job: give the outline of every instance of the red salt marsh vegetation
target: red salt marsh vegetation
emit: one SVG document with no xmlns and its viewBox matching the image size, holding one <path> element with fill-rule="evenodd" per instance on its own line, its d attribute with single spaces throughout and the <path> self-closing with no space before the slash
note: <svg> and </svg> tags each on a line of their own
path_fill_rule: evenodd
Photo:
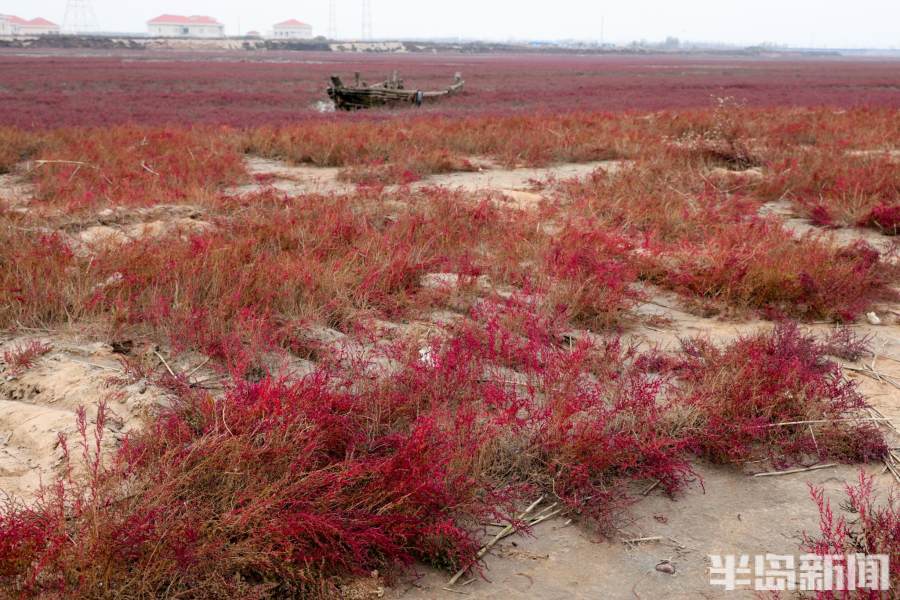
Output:
<svg viewBox="0 0 900 600">
<path fill-rule="evenodd" d="M 0 588 L 11 597 L 348 597 L 359 578 L 394 583 L 422 568 L 485 574 L 483 545 L 504 525 L 534 531 L 541 516 L 571 519 L 585 535 L 615 539 L 652 493 L 686 503 L 703 492 L 710 464 L 726 476 L 842 464 L 898 467 L 893 419 L 900 413 L 892 353 L 897 351 L 898 270 L 891 217 L 898 209 L 900 124 L 895 63 L 533 56 L 329 57 L 302 53 L 312 64 L 217 57 L 1 57 L 0 68 L 20 74 L 0 98 L 0 214 L 0 320 L 5 411 L 45 410 L 5 419 L 4 460 L 44 450 L 56 457 L 35 488 L 24 487 L 24 473 L 2 461 L 0 490 L 14 494 L 0 511 Z M 331 70 L 383 70 L 398 63 L 409 80 L 438 81 L 448 69 L 465 71 L 469 93 L 426 111 L 336 115 L 310 110 Z M 896 506 L 877 502 L 874 482 L 865 475 L 847 490 L 860 520 L 836 520 L 818 487 L 796 551 L 896 553 Z M 72 346 L 93 349 L 75 357 L 106 382 L 80 405 L 53 390 Z M 124 400 L 149 393 L 160 396 L 133 430 L 120 425 Z M 578 178 L 551 177 L 559 163 L 591 164 Z M 294 192 L 316 175 L 335 187 Z M 531 517 L 521 511 L 540 497 L 545 504 Z M 65 94 L 53 73 L 68 76 Z"/>
<path fill-rule="evenodd" d="M 516 112 L 589 110 L 622 112 L 708 107 L 713 97 L 733 97 L 754 107 L 826 106 L 837 107 L 877 106 L 898 108 L 896 61 L 829 58 L 780 59 L 724 56 L 506 55 L 435 54 L 379 55 L 303 52 L 258 52 L 182 53 L 174 51 L 89 52 L 86 56 L 75 57 L 52 51 L 46 56 L 0 51 L 0 125 L 34 128 L 123 124 L 226 124 L 239 127 L 333 118 L 319 113 L 315 104 L 324 100 L 329 75 L 359 72 L 373 82 L 398 69 L 410 85 L 425 89 L 443 89 L 458 70 L 467 80 L 468 92 L 426 111 L 454 115 Z"/>
</svg>

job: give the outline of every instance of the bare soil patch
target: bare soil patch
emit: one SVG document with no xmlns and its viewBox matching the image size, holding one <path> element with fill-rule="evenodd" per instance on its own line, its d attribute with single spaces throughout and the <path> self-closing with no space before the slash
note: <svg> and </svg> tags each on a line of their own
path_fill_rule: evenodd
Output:
<svg viewBox="0 0 900 600">
<path fill-rule="evenodd" d="M 703 483 L 674 501 L 655 491 L 630 509 L 631 523 L 613 539 L 607 539 L 560 518 L 537 525 L 532 535 L 510 537 L 498 544 L 496 552 L 487 557 L 483 577 L 469 575 L 451 592 L 446 589 L 448 575 L 422 567 L 419 577 L 408 577 L 388 592 L 387 598 L 410 600 L 454 600 L 462 597 L 484 599 L 580 598 L 589 599 L 722 598 L 725 591 L 709 584 L 709 554 L 797 554 L 803 531 L 814 533 L 818 525 L 818 512 L 809 498 L 807 482 L 822 486 L 831 493 L 840 494 L 844 481 L 856 478 L 857 468 L 846 466 L 784 477 L 752 478 L 727 468 L 699 465 L 697 469 Z M 675 570 L 671 575 L 655 568 L 666 560 Z M 753 598 L 753 592 L 732 592 L 728 597 Z M 653 541 L 629 544 L 624 541 L 642 538 L 661 538 Z M 890 486 L 890 476 L 880 476 L 877 481 L 885 487 Z"/>
<path fill-rule="evenodd" d="M 847 156 L 860 157 L 885 157 L 892 161 L 900 161 L 900 149 L 876 149 L 874 150 L 851 150 L 847 152 Z"/>
<path fill-rule="evenodd" d="M 104 209 L 96 213 L 63 220 L 60 229 L 72 240 L 77 251 L 89 252 L 90 246 L 98 244 L 123 244 L 133 240 L 144 239 L 156 239 L 179 233 L 186 235 L 203 232 L 213 227 L 212 223 L 205 219 L 205 212 L 198 207 L 187 205 L 157 205 L 149 207 L 123 208 L 112 208 Z"/>
<path fill-rule="evenodd" d="M 34 196 L 34 187 L 21 173 L 17 172 L 0 175 L 0 201 L 4 202 L 11 208 L 19 208 L 28 204 Z"/>
<path fill-rule="evenodd" d="M 810 232 L 830 235 L 833 241 L 837 244 L 846 246 L 861 241 L 869 244 L 884 255 L 888 255 L 897 244 L 893 237 L 884 235 L 870 228 L 856 227 L 845 227 L 830 229 L 825 229 L 816 225 L 809 220 L 800 216 L 789 201 L 782 200 L 766 203 L 760 210 L 760 214 L 775 215 L 782 219 L 786 228 L 800 238 Z M 897 260 L 896 256 L 886 258 Z"/>
<path fill-rule="evenodd" d="M 58 335 L 33 335 L 0 339 L 0 355 L 22 348 L 36 340 L 50 347 L 50 351 L 37 359 L 32 367 L 17 372 L 5 363 L 0 372 L 0 494 L 26 499 L 37 490 L 41 482 L 50 483 L 63 461 L 63 452 L 59 442 L 59 434 L 67 436 L 76 459 L 80 456 L 76 423 L 78 409 L 84 408 L 90 427 L 94 427 L 99 401 L 106 399 L 109 408 L 104 441 L 108 453 L 125 434 L 142 426 L 145 418 L 166 401 L 166 393 L 145 381 L 123 386 L 114 380 L 124 374 L 113 348 L 105 344 Z"/>
<path fill-rule="evenodd" d="M 613 171 L 621 167 L 624 161 L 599 161 L 586 163 L 558 165 L 549 167 L 504 169 L 489 163 L 481 163 L 484 168 L 477 171 L 450 173 L 430 176 L 409 186 L 414 190 L 426 187 L 443 187 L 471 192 L 484 191 L 499 192 L 508 197 L 511 203 L 530 205 L 538 199 L 531 191 L 537 182 L 542 182 L 588 176 L 598 169 Z M 357 190 L 357 185 L 339 180 L 340 168 L 303 165 L 292 165 L 279 161 L 257 157 L 249 157 L 244 161 L 248 172 L 256 178 L 257 182 L 228 190 L 229 195 L 242 195 L 261 191 L 270 188 L 291 195 L 318 194 L 349 194 Z M 394 190 L 397 186 L 388 186 L 386 191 Z"/>
</svg>

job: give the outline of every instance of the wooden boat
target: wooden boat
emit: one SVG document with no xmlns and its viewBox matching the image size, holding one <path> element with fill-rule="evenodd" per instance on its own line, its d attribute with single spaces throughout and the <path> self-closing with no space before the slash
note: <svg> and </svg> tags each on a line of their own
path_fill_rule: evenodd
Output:
<svg viewBox="0 0 900 600">
<path fill-rule="evenodd" d="M 331 85 L 328 89 L 328 94 L 337 109 L 350 111 L 382 106 L 393 106 L 406 104 L 420 106 L 426 102 L 453 95 L 459 93 L 464 87 L 465 83 L 460 73 L 456 73 L 454 83 L 446 89 L 441 91 L 432 91 L 410 90 L 406 89 L 404 82 L 395 71 L 390 79 L 378 84 L 370 85 L 360 80 L 360 74 L 356 72 L 354 85 L 350 86 L 345 85 L 339 76 L 331 76 Z"/>
</svg>

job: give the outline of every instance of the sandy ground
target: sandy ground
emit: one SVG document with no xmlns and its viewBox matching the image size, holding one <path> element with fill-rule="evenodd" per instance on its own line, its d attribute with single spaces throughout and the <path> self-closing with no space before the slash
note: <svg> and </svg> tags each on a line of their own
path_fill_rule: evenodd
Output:
<svg viewBox="0 0 900 600">
<path fill-rule="evenodd" d="M 784 222 L 786 227 L 799 237 L 811 232 L 831 235 L 836 243 L 843 245 L 851 245 L 858 241 L 864 241 L 877 249 L 883 254 L 889 253 L 897 243 L 892 237 L 883 235 L 877 231 L 869 228 L 855 227 L 845 227 L 834 229 L 824 230 L 816 226 L 809 220 L 799 215 L 789 201 L 768 202 L 761 208 L 760 213 L 779 216 Z M 896 260 L 900 257 L 894 256 L 891 260 Z"/>
<path fill-rule="evenodd" d="M 143 419 L 167 400 L 164 392 L 144 381 L 128 385 L 115 383 L 115 379 L 123 375 L 119 361 L 111 346 L 57 334 L 34 335 L 0 338 L 0 355 L 22 348 L 35 341 L 47 345 L 49 352 L 36 359 L 33 366 L 18 373 L 5 364 L 0 372 L 0 494 L 27 498 L 36 491 L 42 481 L 49 483 L 62 465 L 63 452 L 58 439 L 59 433 L 68 436 L 70 449 L 80 458 L 80 439 L 76 426 L 76 414 L 80 406 L 85 408 L 90 429 L 95 426 L 98 403 L 104 399 L 108 402 L 107 420 L 104 435 L 104 451 L 111 451 L 126 433 L 142 426 Z"/>
<path fill-rule="evenodd" d="M 444 187 L 472 192 L 486 190 L 501 192 L 515 201 L 535 202 L 540 197 L 531 191 L 535 181 L 560 180 L 587 176 L 600 168 L 612 171 L 622 165 L 621 160 L 559 165 L 544 168 L 484 169 L 479 171 L 452 173 L 430 176 L 411 185 L 413 190 L 425 187 Z M 279 161 L 256 157 L 248 157 L 245 164 L 250 175 L 266 175 L 272 180 L 264 184 L 256 183 L 242 186 L 229 190 L 230 194 L 241 195 L 271 188 L 290 195 L 313 194 L 352 194 L 357 188 L 356 184 L 339 181 L 340 168 L 322 168 L 305 165 L 292 165 Z M 390 192 L 394 187 L 388 186 L 385 191 Z"/>
<path fill-rule="evenodd" d="M 823 486 L 837 497 L 844 483 L 855 479 L 859 467 L 843 466 L 786 476 L 757 478 L 739 469 L 695 465 L 702 480 L 673 500 L 654 490 L 623 515 L 622 530 L 607 540 L 564 516 L 537 525 L 532 536 L 517 535 L 505 539 L 487 558 L 483 576 L 465 576 L 452 592 L 444 589 L 449 576 L 422 566 L 387 590 L 365 585 L 359 596 L 412 599 L 577 598 L 719 598 L 725 592 L 708 584 L 708 554 L 798 554 L 803 531 L 815 533 L 819 515 L 808 494 L 807 482 Z M 111 347 L 59 334 L 39 334 L 0 338 L 0 353 L 35 339 L 45 340 L 53 349 L 21 376 L 0 371 L 0 492 L 27 497 L 60 466 L 57 433 L 72 434 L 77 406 L 85 406 L 92 418 L 98 399 L 109 396 L 114 415 L 108 427 L 111 442 L 141 424 L 141 417 L 166 400 L 163 393 L 144 382 L 125 387 L 108 384 L 120 367 Z M 680 338 L 703 335 L 721 343 L 772 324 L 754 320 L 733 322 L 701 317 L 687 311 L 676 296 L 646 287 L 647 301 L 635 310 L 639 324 L 626 335 L 646 347 L 676 348 Z M 78 243 L 85 244 L 210 227 L 200 208 L 161 206 L 147 209 L 104 211 L 87 220 L 64 223 L 62 229 Z M 470 191 L 489 190 L 501 193 L 510 208 L 527 210 L 542 200 L 533 182 L 586 176 L 598 169 L 615 170 L 621 163 L 605 162 L 532 169 L 489 169 L 479 172 L 439 175 L 417 183 L 413 187 L 444 186 Z M 900 426 L 900 390 L 872 372 L 900 381 L 900 306 L 883 306 L 876 311 L 882 325 L 858 324 L 859 334 L 872 335 L 876 358 L 847 371 L 878 410 Z M 268 182 L 228 190 L 232 194 L 250 193 L 270 186 L 289 195 L 352 193 L 356 186 L 338 181 L 338 169 L 321 169 L 250 157 L 246 162 L 251 174 L 265 175 Z M 386 339 L 399 335 L 429 336 L 457 314 L 435 314 L 428 320 L 411 324 L 374 323 L 374 337 Z M 349 356 L 365 355 L 370 349 L 331 329 L 309 331 L 313 342 Z M 846 244 L 862 238 L 886 252 L 893 241 L 870 230 L 847 229 L 834 232 L 833 243 Z M 0 176 L 0 193 L 13 207 L 28 203 L 28 184 L 12 176 Z M 764 210 L 781 217 L 799 235 L 815 228 L 782 204 L 769 204 Z M 454 273 L 432 273 L 421 280 L 424 287 L 455 285 Z M 886 491 L 893 481 L 876 466 L 867 468 Z M 284 368 L 303 373 L 313 365 L 299 360 Z M 477 289 L 484 294 L 497 293 L 487 281 L 478 281 Z M 649 537 L 662 539 L 628 545 L 623 540 Z M 667 573 L 656 569 L 663 562 L 674 567 Z M 816 324 L 812 328 L 826 331 L 829 326 Z M 900 439 L 891 438 L 892 445 L 900 447 Z M 753 597 L 736 592 L 728 597 Z"/>
<path fill-rule="evenodd" d="M 25 204 L 33 197 L 34 191 L 34 186 L 25 179 L 19 172 L 0 175 L 0 196 L 12 209 Z"/>
<path fill-rule="evenodd" d="M 628 513 L 626 524 L 615 540 L 604 539 L 568 519 L 556 519 L 537 525 L 530 536 L 507 537 L 487 559 L 483 574 L 463 578 L 450 592 L 445 588 L 450 575 L 421 567 L 417 575 L 404 578 L 387 593 L 386 598 L 410 600 L 474 598 L 483 599 L 654 599 L 663 598 L 686 599 L 731 597 L 753 598 L 751 591 L 725 593 L 722 588 L 709 585 L 709 554 L 752 555 L 770 553 L 796 555 L 804 532 L 817 532 L 818 512 L 809 498 L 806 482 L 825 487 L 830 493 L 839 493 L 845 481 L 857 477 L 857 468 L 845 466 L 786 477 L 748 477 L 732 469 L 697 466 L 704 487 L 698 485 L 674 500 L 655 492 L 634 505 Z M 659 572 L 656 567 L 666 560 L 674 569 L 674 573 Z M 638 538 L 663 538 L 642 543 L 625 543 Z M 891 485 L 887 475 L 877 478 L 882 487 Z"/>
<path fill-rule="evenodd" d="M 883 148 L 885 149 L 867 150 L 852 150 L 845 153 L 849 156 L 860 157 L 885 157 L 892 161 L 900 161 L 900 149 Z"/>
<path fill-rule="evenodd" d="M 104 209 L 97 213 L 89 220 L 78 219 L 64 225 L 64 229 L 77 240 L 86 243 L 94 242 L 108 238 L 131 239 L 165 236 L 178 229 L 193 231 L 200 231 L 210 228 L 211 224 L 203 220 L 203 212 L 201 208 L 189 205 L 158 205 L 151 207 Z"/>
<path fill-rule="evenodd" d="M 144 238 L 161 238 L 177 233 L 188 235 L 208 230 L 214 226 L 206 218 L 205 212 L 200 206 L 160 204 L 147 207 L 129 207 L 107 208 L 94 213 L 71 215 L 61 211 L 48 211 L 42 206 L 43 213 L 54 221 L 54 228 L 43 227 L 28 229 L 37 233 L 58 233 L 66 237 L 75 252 L 84 255 L 90 254 L 92 246 L 103 244 L 122 244 L 132 240 Z M 33 210 L 34 186 L 27 181 L 28 163 L 24 163 L 11 174 L 0 175 L 0 201 L 9 211 L 26 214 Z"/>
</svg>

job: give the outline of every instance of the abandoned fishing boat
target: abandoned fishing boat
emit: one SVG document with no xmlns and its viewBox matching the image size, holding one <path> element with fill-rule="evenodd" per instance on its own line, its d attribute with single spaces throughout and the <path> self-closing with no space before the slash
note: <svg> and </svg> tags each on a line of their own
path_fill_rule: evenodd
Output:
<svg viewBox="0 0 900 600">
<path fill-rule="evenodd" d="M 336 109 L 350 111 L 382 106 L 390 106 L 407 104 L 416 106 L 420 106 L 426 102 L 456 94 L 464 88 L 465 83 L 460 73 L 456 73 L 454 83 L 446 89 L 441 91 L 432 91 L 410 90 L 405 88 L 404 82 L 395 71 L 391 78 L 381 83 L 370 85 L 360 80 L 360 74 L 356 72 L 354 84 L 350 86 L 345 85 L 339 76 L 331 76 L 331 85 L 328 89 L 328 94 L 334 103 Z"/>
</svg>

